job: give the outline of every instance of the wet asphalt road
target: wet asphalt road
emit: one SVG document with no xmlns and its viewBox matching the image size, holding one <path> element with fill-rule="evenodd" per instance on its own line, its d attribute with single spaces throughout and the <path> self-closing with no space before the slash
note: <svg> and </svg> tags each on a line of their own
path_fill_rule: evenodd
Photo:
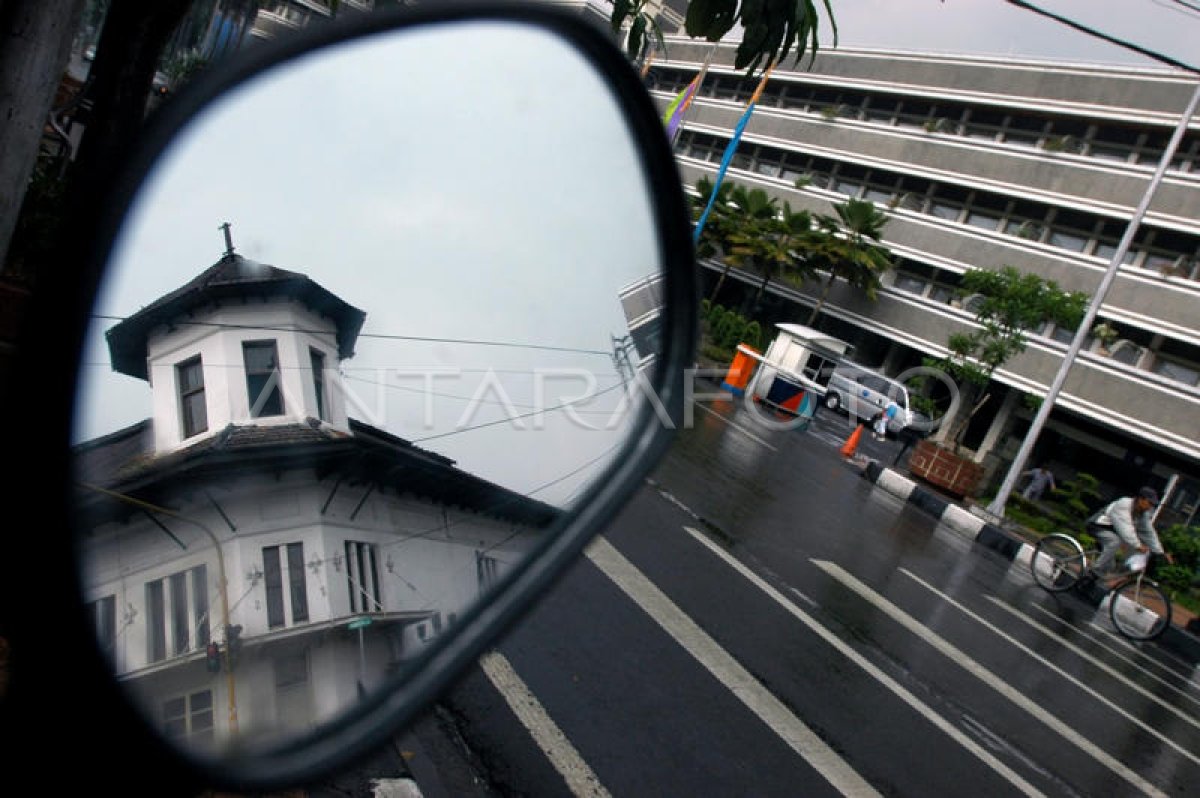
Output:
<svg viewBox="0 0 1200 798">
<path fill-rule="evenodd" d="M 843 417 L 823 415 L 808 433 L 773 433 L 756 428 L 743 409 L 714 403 L 679 439 L 648 485 L 603 535 L 601 542 L 500 645 L 487 675 L 478 667 L 445 699 L 442 717 L 452 718 L 480 776 L 479 794 L 744 795 L 1189 795 L 1200 774 L 1200 692 L 1189 667 L 1152 645 L 1137 650 L 1112 636 L 1094 608 L 1072 598 L 1046 595 L 1019 569 L 861 479 L 836 450 L 850 430 Z M 859 451 L 889 463 L 900 445 L 864 437 Z M 437 774 L 421 784 L 428 797 L 439 793 Z M 525 693 L 513 700 L 513 680 Z"/>
</svg>

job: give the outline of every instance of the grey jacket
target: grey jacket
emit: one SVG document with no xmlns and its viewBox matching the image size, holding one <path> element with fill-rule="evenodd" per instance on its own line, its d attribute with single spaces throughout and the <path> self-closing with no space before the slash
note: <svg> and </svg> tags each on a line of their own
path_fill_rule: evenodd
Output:
<svg viewBox="0 0 1200 798">
<path fill-rule="evenodd" d="M 1152 522 L 1150 512 L 1143 513 L 1135 522 L 1132 510 L 1134 499 L 1130 497 L 1125 497 L 1112 502 L 1089 519 L 1089 524 L 1111 528 L 1125 544 L 1136 548 L 1144 543 L 1153 553 L 1162 555 L 1164 552 Z"/>
</svg>

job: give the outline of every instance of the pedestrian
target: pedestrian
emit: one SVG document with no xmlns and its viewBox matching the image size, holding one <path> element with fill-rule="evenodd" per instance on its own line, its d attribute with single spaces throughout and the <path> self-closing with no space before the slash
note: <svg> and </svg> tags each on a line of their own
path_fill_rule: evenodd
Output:
<svg viewBox="0 0 1200 798">
<path fill-rule="evenodd" d="M 1157 491 L 1150 487 L 1141 487 L 1134 496 L 1120 498 L 1110 503 L 1087 520 L 1087 531 L 1101 543 L 1103 550 L 1088 570 L 1088 577 L 1095 578 L 1104 576 L 1122 545 L 1126 545 L 1140 553 L 1150 552 L 1165 556 L 1170 563 L 1174 558 L 1163 549 L 1153 524 L 1153 510 L 1159 502 Z"/>
<path fill-rule="evenodd" d="M 870 422 L 874 435 L 877 440 L 886 440 L 886 435 L 889 423 L 895 416 L 900 408 L 894 401 L 889 400 L 888 404 L 871 418 Z"/>
<path fill-rule="evenodd" d="M 1051 490 L 1056 490 L 1056 485 L 1053 474 L 1044 464 L 1040 464 L 1022 475 L 1030 478 L 1029 482 L 1024 489 L 1022 493 L 1023 498 L 1032 501 L 1039 501 L 1048 486 Z"/>
<path fill-rule="evenodd" d="M 886 439 L 887 418 L 884 410 L 881 410 L 872 417 L 871 422 L 875 438 L 881 441 Z"/>
</svg>

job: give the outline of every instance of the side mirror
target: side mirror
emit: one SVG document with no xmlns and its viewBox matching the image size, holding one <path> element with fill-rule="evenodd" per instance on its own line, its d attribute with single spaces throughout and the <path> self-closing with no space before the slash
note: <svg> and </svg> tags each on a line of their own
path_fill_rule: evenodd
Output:
<svg viewBox="0 0 1200 798">
<path fill-rule="evenodd" d="M 43 467 L 16 475 L 8 501 L 32 511 L 41 532 L 18 541 L 13 561 L 54 564 L 54 585 L 7 587 L 4 631 L 13 646 L 6 722 L 51 761 L 78 754 L 119 769 L 122 787 L 178 786 L 261 791 L 304 783 L 375 750 L 434 699 L 543 593 L 639 486 L 683 419 L 683 370 L 691 365 L 697 320 L 695 273 L 684 196 L 659 116 L 636 74 L 600 29 L 567 12 L 542 7 L 467 4 L 367 15 L 248 50 L 174 95 L 77 240 L 64 243 L 64 272 L 82 277 L 39 287 L 31 335 L 5 405 L 20 420 L 12 451 L 38 452 Z M 49 706 L 72 706 L 88 723 L 65 723 Z"/>
</svg>

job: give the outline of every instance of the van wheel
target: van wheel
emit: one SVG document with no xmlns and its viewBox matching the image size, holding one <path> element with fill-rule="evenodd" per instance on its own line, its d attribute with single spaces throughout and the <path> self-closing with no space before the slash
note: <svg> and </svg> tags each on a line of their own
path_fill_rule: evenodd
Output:
<svg viewBox="0 0 1200 798">
<path fill-rule="evenodd" d="M 824 398 L 824 405 L 831 410 L 836 410 L 840 405 L 840 400 L 838 395 L 833 392 L 828 392 Z"/>
</svg>

